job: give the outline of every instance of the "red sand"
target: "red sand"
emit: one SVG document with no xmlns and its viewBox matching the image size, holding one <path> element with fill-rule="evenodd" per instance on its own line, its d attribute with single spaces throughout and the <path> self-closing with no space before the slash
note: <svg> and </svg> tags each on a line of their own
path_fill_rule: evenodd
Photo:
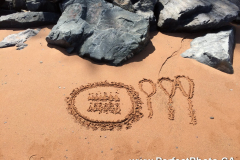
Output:
<svg viewBox="0 0 240 160">
<path fill-rule="evenodd" d="M 191 59 L 184 59 L 179 55 L 189 48 L 192 39 L 202 34 L 193 35 L 181 33 L 170 34 L 152 33 L 152 40 L 141 53 L 128 61 L 123 66 L 117 67 L 100 64 L 82 58 L 76 55 L 68 55 L 61 47 L 48 46 L 45 37 L 49 34 L 51 26 L 43 28 L 38 35 L 27 41 L 28 47 L 19 51 L 14 47 L 0 49 L 0 76 L 1 80 L 0 87 L 0 129 L 0 159 L 7 160 L 56 160 L 60 159 L 81 160 L 97 159 L 106 160 L 125 160 L 141 158 L 154 159 L 158 157 L 169 159 L 173 157 L 182 158 L 198 157 L 202 159 L 211 158 L 219 159 L 232 157 L 236 160 L 240 158 L 240 102 L 239 98 L 240 92 L 240 27 L 236 25 L 236 44 L 233 61 L 234 75 L 227 74 Z M 105 81 L 111 82 L 121 82 L 127 85 L 132 85 L 139 95 L 143 103 L 141 112 L 145 115 L 139 121 L 132 123 L 132 128 L 127 130 L 124 126 L 120 131 L 105 131 L 88 129 L 75 121 L 72 115 L 68 113 L 65 97 L 69 96 L 73 89 L 90 83 Z M 175 111 L 175 120 L 168 120 L 168 97 L 158 85 L 156 92 L 151 98 L 153 113 L 152 119 L 147 118 L 149 114 L 146 95 L 139 89 L 138 82 L 144 78 L 150 79 L 156 84 L 158 79 L 162 77 L 168 77 L 172 79 L 178 75 L 185 75 L 192 79 L 195 85 L 192 101 L 193 108 L 196 112 L 197 125 L 188 124 L 191 119 L 188 114 L 188 101 L 178 88 L 173 99 L 173 107 Z M 0 30 L 0 40 L 12 33 L 20 32 L 20 30 Z M 82 101 L 87 100 L 87 96 L 80 96 L 76 97 L 76 106 L 80 111 Z M 123 113 L 128 113 L 132 105 L 126 101 L 129 105 L 122 104 Z M 150 84 L 144 83 L 142 88 L 149 93 L 153 90 Z M 169 59 L 163 66 L 159 75 L 159 70 L 166 59 L 175 51 L 176 55 Z M 188 81 L 182 80 L 183 87 L 188 91 Z M 170 86 L 165 81 L 164 86 L 170 91 Z M 105 92 L 101 88 L 96 91 Z M 125 94 L 122 99 L 129 97 Z M 101 118 L 105 118 L 103 113 Z M 109 114 L 110 118 L 114 116 Z"/>
</svg>

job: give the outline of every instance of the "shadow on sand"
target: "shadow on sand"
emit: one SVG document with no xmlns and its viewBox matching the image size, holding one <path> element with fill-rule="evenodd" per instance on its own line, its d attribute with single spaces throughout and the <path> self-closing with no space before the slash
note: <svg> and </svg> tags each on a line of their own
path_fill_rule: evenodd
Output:
<svg viewBox="0 0 240 160">
<path fill-rule="evenodd" d="M 158 32 L 156 31 L 152 32 L 150 32 L 150 41 L 147 45 L 140 53 L 136 54 L 131 58 L 127 60 L 118 66 L 115 66 L 116 67 L 117 67 L 134 62 L 139 62 L 143 60 L 155 51 L 155 47 L 153 45 L 151 41 L 152 38 L 158 34 Z M 109 61 L 103 60 L 99 60 L 93 59 L 88 56 L 83 56 L 85 57 L 80 57 L 87 60 L 94 64 L 101 65 L 105 65 L 114 66 L 114 65 L 109 64 Z M 79 55 L 75 52 L 70 54 L 66 51 L 66 49 L 56 45 L 48 44 L 49 49 L 50 48 L 54 48 L 58 50 L 67 56 Z"/>
</svg>

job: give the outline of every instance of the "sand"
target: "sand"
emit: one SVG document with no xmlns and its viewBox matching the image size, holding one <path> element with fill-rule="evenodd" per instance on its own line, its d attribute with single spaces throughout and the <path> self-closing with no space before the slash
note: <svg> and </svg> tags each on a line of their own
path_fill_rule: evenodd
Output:
<svg viewBox="0 0 240 160">
<path fill-rule="evenodd" d="M 203 159 L 213 158 L 217 159 L 228 158 L 240 159 L 240 102 L 239 98 L 240 92 L 240 26 L 235 25 L 236 29 L 236 43 L 233 61 L 234 74 L 227 74 L 191 59 L 184 59 L 179 55 L 189 48 L 192 39 L 205 33 L 192 34 L 184 33 L 165 34 L 156 32 L 151 33 L 151 41 L 145 49 L 137 56 L 129 60 L 122 66 L 115 67 L 81 58 L 76 55 L 69 55 L 62 48 L 47 44 L 45 38 L 53 26 L 43 26 L 39 34 L 26 42 L 28 46 L 24 49 L 19 51 L 14 47 L 0 49 L 0 160 L 60 160 L 64 159 L 75 160 L 125 160 L 142 158 L 149 159 L 155 159 L 159 157 L 167 159 L 174 157 L 181 159 L 196 157 Z M 93 89 L 89 89 L 77 94 L 75 98 L 75 107 L 79 113 L 87 117 L 82 125 L 69 112 L 66 100 L 75 88 L 104 81 L 121 83 L 125 85 L 132 86 L 142 103 L 137 105 L 133 102 L 135 97 L 122 88 L 106 87 L 97 87 Z M 105 91 L 108 95 L 119 91 L 121 114 L 90 112 L 86 112 L 89 107 L 88 95 L 93 93 L 104 94 Z M 158 80 L 165 76 L 174 81 L 176 75 L 189 77 L 195 85 L 190 93 L 191 86 L 188 80 L 183 78 L 181 80 L 182 87 L 187 94 L 194 92 L 193 97 L 185 96 L 178 87 L 172 99 L 172 108 L 174 112 L 174 120 L 169 120 L 169 97 L 159 85 Z M 127 123 L 118 128 L 114 127 L 106 130 L 87 128 L 90 119 L 94 119 L 94 123 L 98 121 L 107 121 L 111 124 L 134 114 L 133 107 L 138 108 L 143 116 L 136 120 L 131 122 L 129 129 Z M 23 30 L 0 30 L 0 40 L 9 35 Z M 170 93 L 172 87 L 170 82 L 163 81 L 162 86 Z M 139 82 L 145 78 L 152 81 L 153 87 L 148 81 L 142 83 L 142 90 L 139 86 Z M 197 123 L 190 124 L 192 117 L 188 115 L 193 112 Z M 156 86 L 156 94 L 155 92 L 153 86 Z M 190 99 L 192 106 L 188 105 Z"/>
</svg>

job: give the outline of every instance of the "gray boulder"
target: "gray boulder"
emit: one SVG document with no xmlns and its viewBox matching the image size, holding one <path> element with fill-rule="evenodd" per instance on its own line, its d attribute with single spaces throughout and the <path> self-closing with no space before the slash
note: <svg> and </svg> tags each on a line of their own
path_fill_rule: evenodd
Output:
<svg viewBox="0 0 240 160">
<path fill-rule="evenodd" d="M 0 8 L 2 9 L 9 10 L 13 10 L 13 4 L 12 0 L 0 0 Z"/>
<path fill-rule="evenodd" d="M 25 1 L 27 0 L 12 0 L 13 6 L 14 9 L 18 11 L 21 11 L 21 9 L 26 9 L 26 2 Z"/>
<path fill-rule="evenodd" d="M 231 74 L 233 73 L 232 61 L 233 57 L 233 52 L 235 43 L 234 39 L 234 30 L 233 28 L 229 28 L 224 30 L 217 33 L 210 33 L 202 37 L 195 38 L 191 43 L 191 48 L 189 49 L 185 52 L 181 54 L 182 57 L 187 58 L 191 58 L 196 60 L 202 63 L 210 66 L 224 72 Z"/>
<path fill-rule="evenodd" d="M 240 0 L 228 0 L 233 3 L 237 6 L 238 6 L 240 12 L 240 1 Z M 233 22 L 239 24 L 240 24 L 240 13 L 239 13 L 237 17 Z"/>
<path fill-rule="evenodd" d="M 5 0 L 1 0 L 0 3 L 0 8 L 5 2 Z"/>
<path fill-rule="evenodd" d="M 237 17 L 239 9 L 236 5 L 227 0 L 184 0 L 159 0 L 163 7 L 163 8 L 160 12 L 158 23 L 158 28 L 159 26 L 161 31 L 166 31 L 170 32 L 175 31 L 194 31 L 206 29 L 215 29 L 227 25 Z"/>
<path fill-rule="evenodd" d="M 155 5 L 157 4 L 158 0 L 139 0 L 138 2 L 133 5 L 133 7 L 135 11 L 136 14 L 137 12 L 137 14 L 142 16 L 149 21 L 151 27 L 151 31 L 152 30 L 156 29 L 157 25 L 156 17 L 155 17 L 154 13 Z"/>
<path fill-rule="evenodd" d="M 48 0 L 26 0 L 26 6 L 28 10 L 33 11 L 51 12 L 55 12 L 60 13 L 60 11 L 59 4 Z"/>
<path fill-rule="evenodd" d="M 228 0 L 233 3 L 237 6 L 238 6 L 240 10 L 240 0 Z"/>
<path fill-rule="evenodd" d="M 157 5 L 158 0 L 110 0 L 111 3 L 131 12 L 133 12 L 144 17 L 145 19 L 149 21 L 150 25 L 150 30 L 156 30 L 157 24 L 157 22 L 154 14 L 154 10 L 156 3 Z"/>
<path fill-rule="evenodd" d="M 23 42 L 27 41 L 30 37 L 32 37 L 38 34 L 40 30 L 40 29 L 35 30 L 33 29 L 28 29 L 22 32 L 17 33 L 19 34 L 12 34 L 4 38 L 0 43 L 0 48 L 2 48 L 14 46 L 18 47 L 17 50 L 20 50 L 26 47 L 28 45 Z"/>
<path fill-rule="evenodd" d="M 149 23 L 143 17 L 131 12 L 129 12 L 117 6 L 115 6 L 102 0 L 90 0 L 86 1 L 82 0 L 71 0 L 63 2 L 62 7 L 64 11 L 57 24 L 53 27 L 51 33 L 46 37 L 47 43 L 52 44 L 59 45 L 66 48 L 69 53 L 75 51 L 81 56 L 87 56 L 93 59 L 106 61 L 111 64 L 116 65 L 120 65 L 124 61 L 141 51 L 149 41 Z"/>
<path fill-rule="evenodd" d="M 23 28 L 34 27 L 42 25 L 56 24 L 59 18 L 59 14 L 47 12 L 17 12 L 19 13 L 15 13 L 0 17 L 0 28 Z"/>
<path fill-rule="evenodd" d="M 131 0 L 110 0 L 111 4 L 112 2 L 113 4 L 118 6 L 122 8 L 131 12 L 135 12 L 134 11 L 133 5 Z"/>
<path fill-rule="evenodd" d="M 0 16 L 11 14 L 16 13 L 18 11 L 12 10 L 10 10 L 0 9 Z"/>
</svg>

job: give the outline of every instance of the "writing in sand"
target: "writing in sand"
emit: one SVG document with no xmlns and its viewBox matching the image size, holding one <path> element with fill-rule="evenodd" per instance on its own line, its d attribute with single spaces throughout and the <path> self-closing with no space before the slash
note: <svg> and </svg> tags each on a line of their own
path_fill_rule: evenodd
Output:
<svg viewBox="0 0 240 160">
<path fill-rule="evenodd" d="M 139 96 L 139 93 L 130 85 L 126 85 L 120 82 L 111 82 L 105 81 L 103 82 L 88 83 L 87 85 L 82 85 L 78 88 L 75 88 L 66 99 L 68 106 L 67 108 L 70 114 L 74 116 L 75 120 L 82 125 L 88 128 L 92 128 L 94 130 L 100 129 L 103 130 L 112 130 L 114 129 L 121 130 L 124 125 L 127 129 L 131 128 L 133 123 L 138 121 L 144 116 L 141 112 L 143 102 Z M 81 93 L 96 88 L 114 88 L 118 90 L 121 89 L 125 89 L 127 93 L 130 98 L 131 104 L 131 108 L 128 114 L 124 118 L 116 120 L 109 120 L 105 121 L 92 119 L 80 113 L 75 105 L 76 97 Z M 153 118 L 153 109 L 152 105 L 151 98 L 157 91 L 157 86 L 168 96 L 168 117 L 170 120 L 174 120 L 175 111 L 174 106 L 173 98 L 175 94 L 177 89 L 179 89 L 183 95 L 188 101 L 188 107 L 190 120 L 190 124 L 195 125 L 197 124 L 196 116 L 193 107 L 192 101 L 194 90 L 194 84 L 193 80 L 186 76 L 182 75 L 178 75 L 171 79 L 168 77 L 163 77 L 157 80 L 157 85 L 150 79 L 144 79 L 139 81 L 139 88 L 146 96 L 149 113 L 148 118 Z M 106 114 L 110 113 L 116 115 L 121 114 L 121 110 L 120 106 L 121 103 L 118 92 L 112 93 L 113 92 L 91 93 L 89 91 L 87 101 L 89 101 L 89 106 L 86 112 L 95 112 L 99 114 Z M 143 90 L 143 83 L 149 83 L 153 90 L 149 93 Z M 188 91 L 185 90 L 181 82 L 184 79 L 188 81 L 189 87 Z M 171 84 L 171 90 L 167 91 L 163 84 L 164 81 Z M 122 107 L 126 106 L 121 106 Z"/>
</svg>

